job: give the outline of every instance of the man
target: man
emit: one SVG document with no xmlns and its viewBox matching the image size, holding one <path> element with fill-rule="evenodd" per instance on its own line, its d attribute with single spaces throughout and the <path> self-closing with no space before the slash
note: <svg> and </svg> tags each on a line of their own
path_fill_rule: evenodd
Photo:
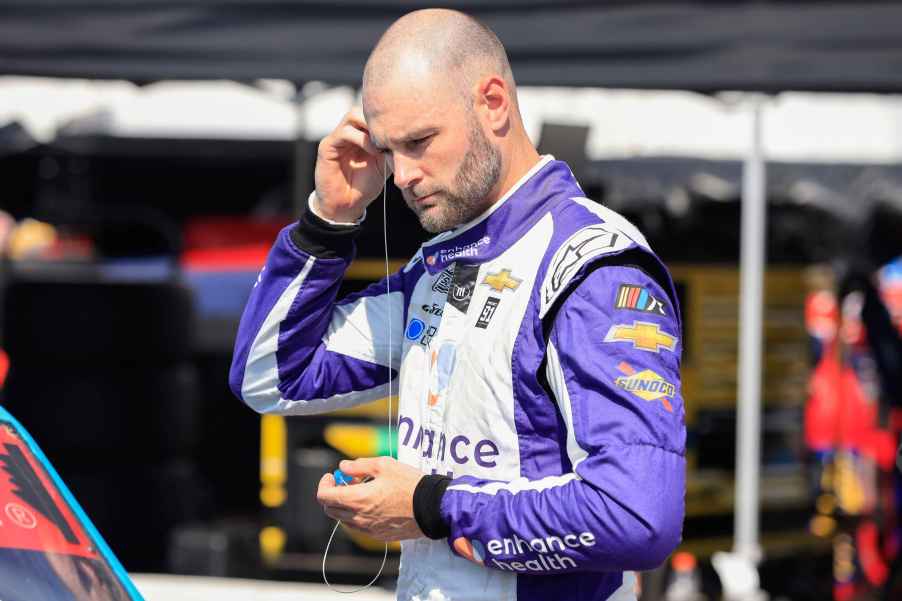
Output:
<svg viewBox="0 0 902 601">
<path fill-rule="evenodd" d="M 391 377 L 399 389 L 398 461 L 383 457 L 341 462 L 340 469 L 364 482 L 340 487 L 325 474 L 316 493 L 327 514 L 378 538 L 403 541 L 398 597 L 405 600 L 634 599 L 635 570 L 656 567 L 680 542 L 685 482 L 683 406 L 679 390 L 680 318 L 670 275 L 636 229 L 620 216 L 587 199 L 565 164 L 538 155 L 525 133 L 518 110 L 514 80 L 503 47 L 494 34 L 474 19 L 450 10 L 426 10 L 405 15 L 387 30 L 368 60 L 363 77 L 363 112 L 352 111 L 319 146 L 315 191 L 300 222 L 280 233 L 242 319 L 231 374 L 233 390 L 256 411 L 300 415 L 332 410 L 385 397 Z M 364 291 L 336 302 L 337 289 L 354 252 L 353 241 L 368 204 L 380 194 L 388 170 L 425 229 L 436 234 L 402 270 Z"/>
</svg>

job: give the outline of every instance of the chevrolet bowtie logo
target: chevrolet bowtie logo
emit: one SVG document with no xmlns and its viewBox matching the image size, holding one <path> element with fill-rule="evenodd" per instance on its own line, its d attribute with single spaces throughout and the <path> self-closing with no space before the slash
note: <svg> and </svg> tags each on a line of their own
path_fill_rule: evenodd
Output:
<svg viewBox="0 0 902 601">
<path fill-rule="evenodd" d="M 608 342 L 631 342 L 634 348 L 657 353 L 662 347 L 672 352 L 675 351 L 677 338 L 660 330 L 658 324 L 639 321 L 634 321 L 632 325 L 616 324 L 611 327 L 603 341 Z"/>
<path fill-rule="evenodd" d="M 481 283 L 489 286 L 494 290 L 498 292 L 503 292 L 505 289 L 516 290 L 522 280 L 511 276 L 511 270 L 507 269 L 503 269 L 496 273 L 487 275 Z"/>
</svg>

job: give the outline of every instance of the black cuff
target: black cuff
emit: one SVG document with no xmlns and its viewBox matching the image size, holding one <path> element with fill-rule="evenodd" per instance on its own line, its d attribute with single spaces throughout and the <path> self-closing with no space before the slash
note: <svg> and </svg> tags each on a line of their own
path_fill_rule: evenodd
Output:
<svg viewBox="0 0 902 601">
<path fill-rule="evenodd" d="M 421 531 L 429 538 L 435 540 L 449 537 L 450 532 L 449 525 L 445 523 L 441 515 L 440 507 L 443 495 L 451 480 L 449 476 L 433 475 L 426 475 L 421 478 L 414 491 L 413 502 L 414 517 Z"/>
<path fill-rule="evenodd" d="M 360 225 L 336 225 L 328 223 L 313 213 L 308 207 L 301 216 L 296 226 L 289 232 L 293 241 L 298 248 L 317 258 L 349 258 L 354 252 L 354 241 L 360 233 L 362 228 Z"/>
</svg>

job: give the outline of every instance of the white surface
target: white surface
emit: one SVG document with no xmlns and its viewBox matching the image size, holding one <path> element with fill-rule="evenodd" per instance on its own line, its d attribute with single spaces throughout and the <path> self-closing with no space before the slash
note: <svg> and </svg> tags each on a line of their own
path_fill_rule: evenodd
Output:
<svg viewBox="0 0 902 601">
<path fill-rule="evenodd" d="M 358 601 L 391 601 L 395 599 L 394 593 L 374 587 L 352 595 L 344 595 L 330 590 L 325 585 L 305 583 L 289 583 L 241 579 L 151 574 L 130 574 L 133 580 L 146 601 L 332 601 L 339 599 Z M 352 589 L 355 585 L 336 585 L 341 589 Z"/>
<path fill-rule="evenodd" d="M 767 601 L 768 597 L 767 593 L 760 590 L 759 576 L 756 567 L 747 557 L 725 552 L 715 552 L 712 557 L 711 562 L 720 580 L 723 592 L 723 600 L 728 601 Z"/>
<path fill-rule="evenodd" d="M 227 81 L 187 82 L 161 82 L 141 88 L 123 81 L 62 80 L 30 77 L 0 77 L 0 125 L 13 120 L 21 121 L 39 141 L 51 140 L 57 127 L 77 118 L 96 132 L 119 136 L 180 137 L 290 140 L 302 128 L 310 140 L 327 135 L 355 100 L 355 91 L 347 87 L 324 88 L 311 83 L 305 89 L 309 98 L 299 113 L 290 101 L 296 91 L 291 83 L 264 79 L 254 88 Z M 527 131 L 536 142 L 543 121 L 591 125 L 586 154 L 592 159 L 667 156 L 743 160 L 752 141 L 740 95 L 729 94 L 713 97 L 678 91 L 647 91 L 588 88 L 575 89 L 530 87 L 519 89 L 520 105 Z M 902 95 L 787 93 L 768 99 L 763 114 L 764 154 L 772 161 L 876 163 L 902 162 Z"/>
<path fill-rule="evenodd" d="M 726 94 L 716 97 L 678 91 L 651 91 L 594 89 L 524 88 L 519 91 L 520 104 L 528 134 L 537 142 L 542 121 L 591 125 L 586 154 L 592 159 L 655 156 L 673 156 L 714 159 L 744 160 L 753 142 L 742 95 Z M 763 151 L 769 161 L 880 163 L 902 161 L 902 95 L 886 95 L 806 93 L 785 93 L 769 99 L 763 109 Z"/>
</svg>

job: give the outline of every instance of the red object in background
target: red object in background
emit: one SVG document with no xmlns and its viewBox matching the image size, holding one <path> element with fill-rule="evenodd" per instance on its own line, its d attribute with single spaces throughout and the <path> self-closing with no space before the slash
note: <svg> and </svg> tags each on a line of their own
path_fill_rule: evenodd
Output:
<svg viewBox="0 0 902 601">
<path fill-rule="evenodd" d="M 2 349 L 0 349 L 0 389 L 4 386 L 6 378 L 8 374 L 10 364 L 8 354 Z"/>
<path fill-rule="evenodd" d="M 229 248 L 210 248 L 190 250 L 183 253 L 180 260 L 182 266 L 187 269 L 210 271 L 225 271 L 229 270 L 250 271 L 259 270 L 264 263 L 271 247 L 270 243 L 265 245 L 247 245 Z"/>
<path fill-rule="evenodd" d="M 841 406 L 840 394 L 841 370 L 834 341 L 827 345 L 809 380 L 809 397 L 805 406 L 804 429 L 805 440 L 807 447 L 815 451 L 824 452 L 835 449 L 839 435 L 839 417 Z"/>
<path fill-rule="evenodd" d="M 809 382 L 809 397 L 805 407 L 804 433 L 807 446 L 816 451 L 828 451 L 836 449 L 855 450 L 872 459 L 885 471 L 893 468 L 896 452 L 896 438 L 892 431 L 883 430 L 878 427 L 878 402 L 868 397 L 855 370 L 842 362 L 836 336 L 840 325 L 840 315 L 835 298 L 831 293 L 822 291 L 808 295 L 805 311 L 807 329 L 812 336 L 820 340 L 824 346 L 821 356 L 811 375 Z M 862 330 L 857 315 L 843 315 L 844 327 L 850 322 Z"/>
<path fill-rule="evenodd" d="M 238 217 L 209 217 L 191 220 L 186 224 L 184 232 L 184 251 L 181 258 L 181 263 L 185 268 L 209 271 L 247 270 L 256 271 L 264 264 L 267 255 L 280 230 L 292 222 L 291 218 L 287 216 L 273 219 L 255 220 Z"/>
<path fill-rule="evenodd" d="M 89 538 L 73 515 L 67 503 L 29 447 L 9 422 L 0 421 L 0 547 L 72 555 L 93 559 L 100 559 Z"/>
<path fill-rule="evenodd" d="M 859 378 L 854 369 L 847 365 L 841 366 L 839 395 L 840 393 L 840 409 L 837 419 L 838 432 L 839 436 L 838 443 L 841 448 L 866 452 L 871 434 L 877 425 L 877 403 L 866 395 Z"/>
<path fill-rule="evenodd" d="M 805 323 L 809 334 L 823 342 L 830 342 L 835 339 L 839 325 L 839 309 L 834 295 L 827 291 L 818 291 L 808 295 L 805 304 Z"/>
<path fill-rule="evenodd" d="M 875 523 L 869 520 L 860 524 L 856 533 L 856 545 L 859 561 L 865 576 L 872 585 L 878 587 L 884 584 L 889 574 L 889 567 L 883 559 L 880 551 L 879 536 L 879 531 Z"/>
<path fill-rule="evenodd" d="M 184 230 L 184 246 L 185 250 L 237 247 L 264 244 L 269 248 L 273 243 L 279 231 L 294 220 L 289 216 L 267 219 L 250 219 L 242 217 L 207 217 L 189 220 L 186 224 Z"/>
</svg>

